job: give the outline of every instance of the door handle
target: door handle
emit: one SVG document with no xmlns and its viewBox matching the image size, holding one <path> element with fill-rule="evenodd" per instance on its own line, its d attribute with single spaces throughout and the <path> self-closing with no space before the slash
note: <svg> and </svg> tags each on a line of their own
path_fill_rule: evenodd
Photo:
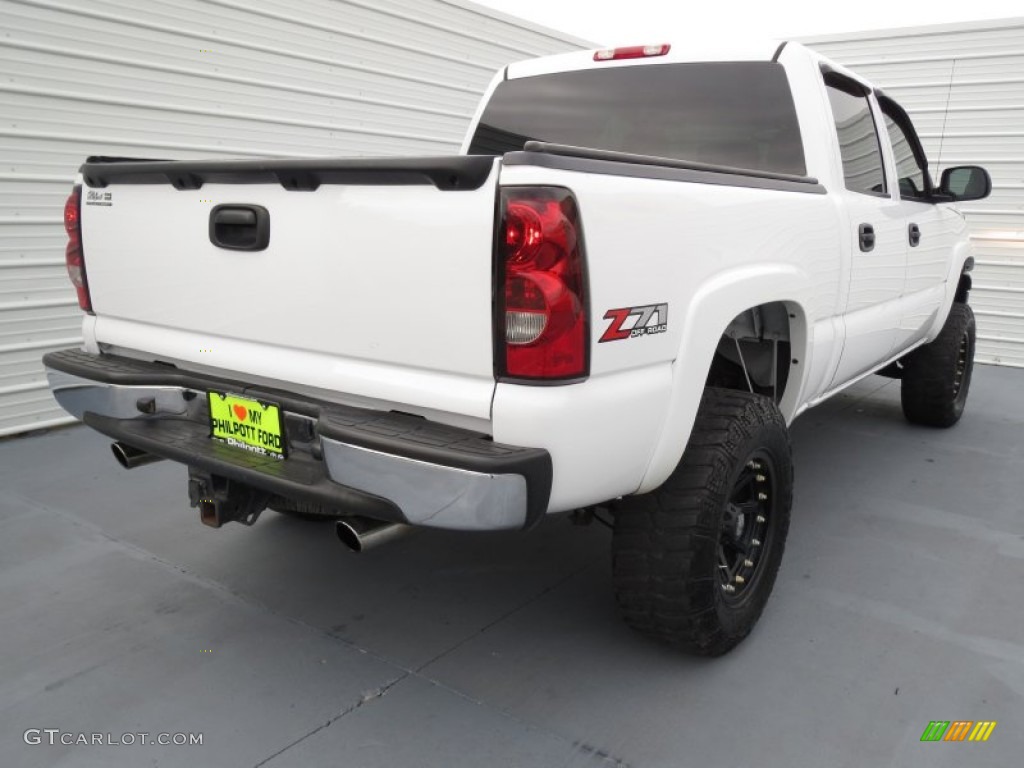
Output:
<svg viewBox="0 0 1024 768">
<path fill-rule="evenodd" d="M 227 204 L 214 207 L 209 216 L 209 239 L 216 247 L 233 250 L 258 251 L 265 249 L 269 245 L 270 227 L 269 212 L 263 206 L 242 204 Z"/>
<path fill-rule="evenodd" d="M 919 226 L 915 223 L 911 223 L 908 228 L 908 238 L 910 246 L 914 247 L 918 246 L 921 240 L 921 232 Z"/>
<path fill-rule="evenodd" d="M 872 225 L 867 223 L 861 223 L 858 229 L 860 252 L 868 252 L 874 249 L 875 243 L 875 233 Z"/>
</svg>

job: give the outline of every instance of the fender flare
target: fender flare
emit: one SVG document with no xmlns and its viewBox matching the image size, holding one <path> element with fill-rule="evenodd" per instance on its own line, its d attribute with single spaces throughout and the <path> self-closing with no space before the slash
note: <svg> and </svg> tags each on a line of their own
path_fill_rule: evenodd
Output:
<svg viewBox="0 0 1024 768">
<path fill-rule="evenodd" d="M 725 329 L 740 313 L 757 306 L 775 302 L 786 304 L 790 315 L 792 357 L 798 361 L 800 374 L 795 380 L 792 373 L 781 405 L 787 418 L 794 414 L 810 368 L 811 320 L 806 314 L 807 297 L 813 295 L 811 280 L 805 272 L 790 264 L 756 264 L 720 273 L 700 287 L 694 294 L 687 308 L 679 348 L 672 364 L 672 380 L 668 411 L 637 493 L 646 493 L 659 487 L 677 466 L 689 439 L 715 350 Z"/>
<path fill-rule="evenodd" d="M 945 288 L 945 297 L 939 309 L 925 338 L 925 343 L 933 341 L 941 331 L 950 312 L 957 292 L 961 275 L 974 268 L 974 255 L 973 246 L 970 241 L 966 239 L 957 243 L 954 248 L 949 272 L 946 279 Z"/>
</svg>

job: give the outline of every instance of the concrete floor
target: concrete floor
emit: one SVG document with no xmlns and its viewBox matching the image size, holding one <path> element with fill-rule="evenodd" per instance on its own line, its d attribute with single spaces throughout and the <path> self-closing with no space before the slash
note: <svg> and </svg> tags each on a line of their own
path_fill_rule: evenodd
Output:
<svg viewBox="0 0 1024 768">
<path fill-rule="evenodd" d="M 769 607 L 752 636 L 729 656 L 713 661 L 683 657 L 631 633 L 617 619 L 609 589 L 608 530 L 553 519 L 529 534 L 473 535 L 427 531 L 357 557 L 341 549 L 328 527 L 266 514 L 254 528 L 205 529 L 187 504 L 184 468 L 165 463 L 126 472 L 114 463 L 103 437 L 81 427 L 0 442 L 0 763 L 11 766 L 439 766 L 703 766 L 820 766 L 1019 766 L 1024 744 L 1024 371 L 979 366 L 962 424 L 946 432 L 908 426 L 900 416 L 897 383 L 873 377 L 801 418 L 793 429 L 797 474 L 796 500 L 786 556 Z M 203 733 L 203 746 L 25 745 L 23 735 L 30 727 L 69 733 Z M 998 725 L 987 743 L 920 743 L 930 720 L 996 720 Z"/>
</svg>

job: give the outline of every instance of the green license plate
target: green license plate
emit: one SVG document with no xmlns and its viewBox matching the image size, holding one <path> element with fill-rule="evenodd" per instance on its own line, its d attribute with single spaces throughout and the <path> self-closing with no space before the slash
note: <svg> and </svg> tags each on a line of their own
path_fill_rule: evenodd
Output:
<svg viewBox="0 0 1024 768">
<path fill-rule="evenodd" d="M 282 458 L 286 457 L 281 425 L 281 415 L 279 406 L 225 393 L 209 392 L 208 396 L 211 426 L 211 437 L 258 454 Z"/>
</svg>

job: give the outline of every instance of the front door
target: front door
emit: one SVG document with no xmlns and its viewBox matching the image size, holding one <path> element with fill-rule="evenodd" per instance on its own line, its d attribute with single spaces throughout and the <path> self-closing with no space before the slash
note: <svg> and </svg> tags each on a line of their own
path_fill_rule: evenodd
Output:
<svg viewBox="0 0 1024 768">
<path fill-rule="evenodd" d="M 906 235 L 907 263 L 903 303 L 896 341 L 896 352 L 906 349 L 924 337 L 945 298 L 945 282 L 950 272 L 953 248 L 957 238 L 957 224 L 956 215 L 942 209 L 931 200 L 932 183 L 927 170 L 927 160 L 907 113 L 895 101 L 883 95 L 878 100 L 892 150 L 900 211 L 903 216 Z"/>
</svg>

